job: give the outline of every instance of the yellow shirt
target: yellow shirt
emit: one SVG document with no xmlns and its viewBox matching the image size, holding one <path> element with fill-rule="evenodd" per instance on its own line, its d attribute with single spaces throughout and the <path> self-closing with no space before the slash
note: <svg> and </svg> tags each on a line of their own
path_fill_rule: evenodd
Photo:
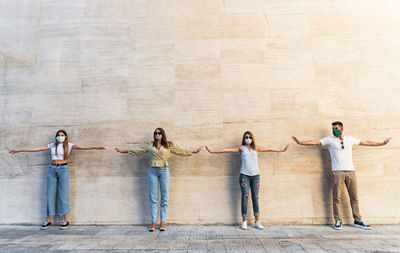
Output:
<svg viewBox="0 0 400 253">
<path fill-rule="evenodd" d="M 153 167 L 165 167 L 169 166 L 167 161 L 171 154 L 172 153 L 183 156 L 188 156 L 192 155 L 192 151 L 180 148 L 179 146 L 171 142 L 168 148 L 164 148 L 163 146 L 158 150 L 157 148 L 153 146 L 153 142 L 148 142 L 143 145 L 143 146 L 129 150 L 128 149 L 128 153 L 132 155 L 139 156 L 145 153 L 150 152 L 152 156 L 150 166 Z"/>
</svg>

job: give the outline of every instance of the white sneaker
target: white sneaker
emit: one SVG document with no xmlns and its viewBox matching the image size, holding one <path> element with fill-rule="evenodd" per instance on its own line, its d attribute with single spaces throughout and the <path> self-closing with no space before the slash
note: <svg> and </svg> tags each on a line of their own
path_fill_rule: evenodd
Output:
<svg viewBox="0 0 400 253">
<path fill-rule="evenodd" d="M 247 221 L 243 221 L 242 225 L 240 227 L 241 229 L 246 230 L 247 230 L 248 226 L 247 228 Z"/>
<path fill-rule="evenodd" d="M 264 228 L 259 221 L 256 221 L 254 225 L 254 227 L 258 229 L 263 230 Z"/>
</svg>

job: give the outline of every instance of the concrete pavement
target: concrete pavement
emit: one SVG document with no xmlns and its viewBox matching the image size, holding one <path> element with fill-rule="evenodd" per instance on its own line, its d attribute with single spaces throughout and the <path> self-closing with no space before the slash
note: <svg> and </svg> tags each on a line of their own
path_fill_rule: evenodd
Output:
<svg viewBox="0 0 400 253">
<path fill-rule="evenodd" d="M 169 225 L 166 232 L 147 232 L 147 227 L 143 226 L 72 226 L 62 232 L 57 225 L 43 232 L 39 226 L 0 226 L 0 252 L 53 252 L 57 253 L 66 252 L 149 252 L 400 252 L 400 226 L 374 226 L 372 230 L 368 231 L 348 226 L 344 226 L 342 231 L 337 231 L 328 226 L 266 226 L 264 230 L 258 230 L 252 227 L 245 231 L 236 226 L 175 226 Z"/>
</svg>

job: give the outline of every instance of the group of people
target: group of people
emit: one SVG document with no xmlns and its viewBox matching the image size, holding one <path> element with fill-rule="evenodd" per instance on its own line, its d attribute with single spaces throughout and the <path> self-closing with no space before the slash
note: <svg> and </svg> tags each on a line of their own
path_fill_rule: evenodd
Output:
<svg viewBox="0 0 400 253">
<path fill-rule="evenodd" d="M 293 135 L 292 140 L 300 145 L 327 147 L 330 153 L 333 178 L 333 212 L 335 221 L 334 228 L 338 230 L 342 229 L 342 220 L 340 209 L 342 191 L 347 188 L 350 200 L 354 221 L 354 226 L 366 229 L 372 229 L 361 218 L 357 190 L 357 182 L 354 165 L 352 159 L 352 145 L 375 146 L 387 145 L 391 138 L 386 139 L 382 142 L 368 141 L 361 141 L 351 136 L 343 136 L 343 122 L 336 121 L 332 123 L 332 136 L 317 140 L 301 141 Z M 203 149 L 203 145 L 195 150 L 184 149 L 167 139 L 165 132 L 161 127 L 154 130 L 153 140 L 140 147 L 129 150 L 114 148 L 118 152 L 139 156 L 149 152 L 151 156 L 148 172 L 148 183 L 150 207 L 150 214 L 152 222 L 148 230 L 152 232 L 156 230 L 158 208 L 160 205 L 160 231 L 165 231 L 168 206 L 170 176 L 168 164 L 168 158 L 173 154 L 184 156 L 188 156 L 199 153 Z M 51 218 L 57 214 L 65 218 L 59 229 L 65 229 L 69 227 L 68 219 L 70 212 L 69 189 L 69 170 L 67 160 L 72 149 L 80 150 L 105 149 L 105 147 L 87 146 L 81 146 L 69 142 L 67 133 L 63 129 L 56 132 L 55 142 L 39 148 L 9 150 L 9 153 L 28 152 L 34 152 L 50 150 L 52 161 L 48 169 L 47 178 L 47 217 L 41 228 L 45 230 L 51 227 Z M 241 153 L 241 165 L 239 179 L 241 193 L 241 210 L 243 221 L 240 227 L 245 230 L 248 228 L 247 221 L 247 207 L 250 191 L 253 207 L 253 211 L 255 218 L 255 228 L 264 229 L 259 219 L 260 213 L 258 199 L 260 184 L 260 172 L 258 164 L 258 152 L 286 152 L 290 144 L 281 149 L 269 148 L 256 145 L 254 134 L 247 130 L 243 135 L 241 145 L 236 147 L 218 150 L 214 150 L 205 145 L 206 150 L 211 154 L 230 153 Z M 161 198 L 159 204 L 158 185 L 160 189 Z M 57 196 L 57 213 L 55 206 Z"/>
</svg>

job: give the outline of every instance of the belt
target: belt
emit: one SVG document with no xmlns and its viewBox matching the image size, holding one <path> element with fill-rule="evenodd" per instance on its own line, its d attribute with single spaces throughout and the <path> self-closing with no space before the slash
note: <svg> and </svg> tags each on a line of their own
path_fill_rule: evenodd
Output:
<svg viewBox="0 0 400 253">
<path fill-rule="evenodd" d="M 58 166 L 64 166 L 69 164 L 67 163 L 57 164 L 51 163 L 51 165 Z"/>
</svg>

